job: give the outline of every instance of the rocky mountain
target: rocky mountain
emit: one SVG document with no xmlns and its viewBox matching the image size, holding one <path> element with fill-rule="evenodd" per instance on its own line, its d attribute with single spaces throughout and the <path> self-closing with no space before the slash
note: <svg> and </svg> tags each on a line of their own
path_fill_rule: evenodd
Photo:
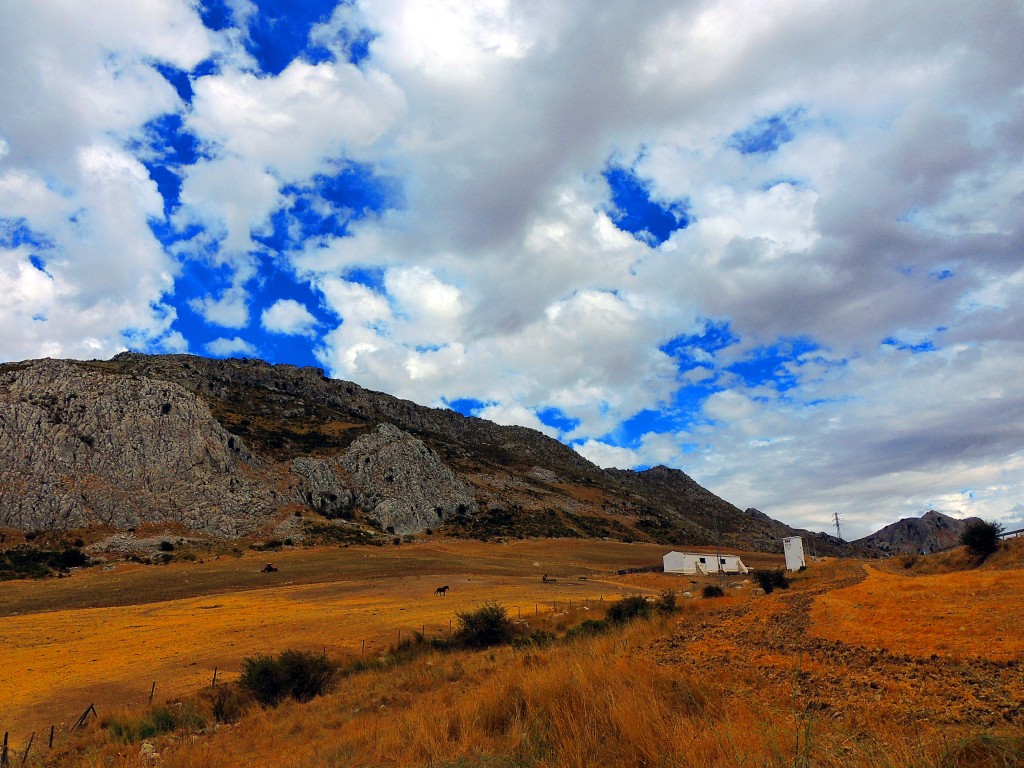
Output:
<svg viewBox="0 0 1024 768">
<path fill-rule="evenodd" d="M 853 543 L 885 554 L 898 553 L 914 554 L 935 552 L 956 546 L 963 531 L 970 523 L 979 521 L 979 518 L 957 519 L 931 509 L 919 518 L 905 518 L 889 525 L 872 534 Z"/>
<path fill-rule="evenodd" d="M 843 551 L 845 544 L 825 535 L 794 530 L 753 509 L 741 510 L 711 493 L 680 471 L 659 466 L 645 471 L 602 470 L 563 444 L 527 428 L 502 426 L 447 410 L 429 408 L 327 377 L 318 368 L 272 365 L 256 360 L 214 360 L 184 355 L 150 356 L 126 352 L 108 361 L 37 360 L 0 365 L 0 526 L 25 530 L 79 528 L 102 525 L 125 530 L 147 522 L 176 523 L 189 529 L 224 537 L 265 534 L 296 517 L 322 534 L 397 535 L 437 530 L 449 535 L 485 538 L 520 536 L 604 537 L 698 545 L 721 544 L 738 548 L 776 551 L 781 537 L 797 534 L 816 537 L 817 552 Z"/>
</svg>

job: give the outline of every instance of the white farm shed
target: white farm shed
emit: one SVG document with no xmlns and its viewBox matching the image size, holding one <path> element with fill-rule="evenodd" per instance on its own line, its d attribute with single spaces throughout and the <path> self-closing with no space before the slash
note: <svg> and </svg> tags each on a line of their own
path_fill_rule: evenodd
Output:
<svg viewBox="0 0 1024 768">
<path fill-rule="evenodd" d="M 665 573 L 698 574 L 707 574 L 720 572 L 746 574 L 749 570 L 742 562 L 739 556 L 723 554 L 717 556 L 712 553 L 690 553 L 672 551 L 663 556 L 663 565 Z"/>
<path fill-rule="evenodd" d="M 797 571 L 802 567 L 806 567 L 801 537 L 790 537 L 782 539 L 783 543 L 787 570 L 792 571 Z"/>
</svg>

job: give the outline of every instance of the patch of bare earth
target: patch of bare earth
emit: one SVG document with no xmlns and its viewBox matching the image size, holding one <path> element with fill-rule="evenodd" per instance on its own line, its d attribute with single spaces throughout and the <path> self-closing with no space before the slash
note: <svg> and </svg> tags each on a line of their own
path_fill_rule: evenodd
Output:
<svg viewBox="0 0 1024 768">
<path fill-rule="evenodd" d="M 816 565 L 796 579 L 791 589 L 681 620 L 669 639 L 655 643 L 654 652 L 663 663 L 687 667 L 720 680 L 732 694 L 752 697 L 801 715 L 840 721 L 854 734 L 894 723 L 909 729 L 928 726 L 964 726 L 972 728 L 1019 728 L 1024 726 L 1024 661 L 1016 641 L 1008 643 L 996 624 L 969 621 L 979 609 L 961 590 L 962 580 L 905 579 L 889 584 L 881 574 L 851 560 Z M 975 627 L 957 654 L 931 652 L 928 636 L 947 625 Z M 933 592 L 932 605 L 942 604 L 942 613 L 920 607 L 906 597 L 911 582 Z M 1005 602 L 1021 594 L 1016 583 L 999 583 L 999 600 Z M 873 601 L 858 601 L 858 595 L 870 591 Z"/>
</svg>

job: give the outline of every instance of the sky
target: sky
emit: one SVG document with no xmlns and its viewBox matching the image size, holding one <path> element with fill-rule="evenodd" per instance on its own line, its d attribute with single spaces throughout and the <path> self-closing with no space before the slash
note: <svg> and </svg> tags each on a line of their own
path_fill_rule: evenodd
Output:
<svg viewBox="0 0 1024 768">
<path fill-rule="evenodd" d="M 109 357 L 126 349 L 322 366 L 329 375 L 429 405 L 539 429 L 604 467 L 677 466 L 723 498 L 797 526 L 830 532 L 837 512 L 847 539 L 930 509 L 1022 526 L 1024 512 L 1024 6 L 1019 1 L 905 0 L 672 0 L 476 0 L 105 0 L 85 7 L 55 0 L 6 0 L 0 46 L 0 360 Z"/>
</svg>

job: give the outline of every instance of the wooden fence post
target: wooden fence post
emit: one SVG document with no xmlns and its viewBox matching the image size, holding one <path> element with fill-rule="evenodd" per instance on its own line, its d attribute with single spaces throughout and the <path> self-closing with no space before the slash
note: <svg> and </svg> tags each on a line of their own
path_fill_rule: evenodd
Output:
<svg viewBox="0 0 1024 768">
<path fill-rule="evenodd" d="M 55 728 L 54 724 L 53 726 L 52 724 L 50 729 L 49 744 L 49 749 L 52 749 L 53 745 L 53 740 Z"/>
<path fill-rule="evenodd" d="M 212 680 L 211 687 L 212 688 L 216 686 L 218 671 L 218 667 L 215 666 L 215 667 Z"/>
<path fill-rule="evenodd" d="M 31 733 L 30 739 L 27 746 L 22 758 L 20 765 L 25 765 L 30 750 L 34 741 L 35 731 Z"/>
<path fill-rule="evenodd" d="M 4 733 L 2 748 L 0 748 L 0 767 L 5 768 L 9 767 L 8 750 L 8 732 Z"/>
<path fill-rule="evenodd" d="M 153 701 L 155 690 L 155 681 L 152 682 L 151 691 L 149 697 L 149 703 L 151 706 Z"/>
<path fill-rule="evenodd" d="M 360 654 L 363 655 L 365 650 L 365 640 L 361 640 L 361 650 Z"/>
</svg>

